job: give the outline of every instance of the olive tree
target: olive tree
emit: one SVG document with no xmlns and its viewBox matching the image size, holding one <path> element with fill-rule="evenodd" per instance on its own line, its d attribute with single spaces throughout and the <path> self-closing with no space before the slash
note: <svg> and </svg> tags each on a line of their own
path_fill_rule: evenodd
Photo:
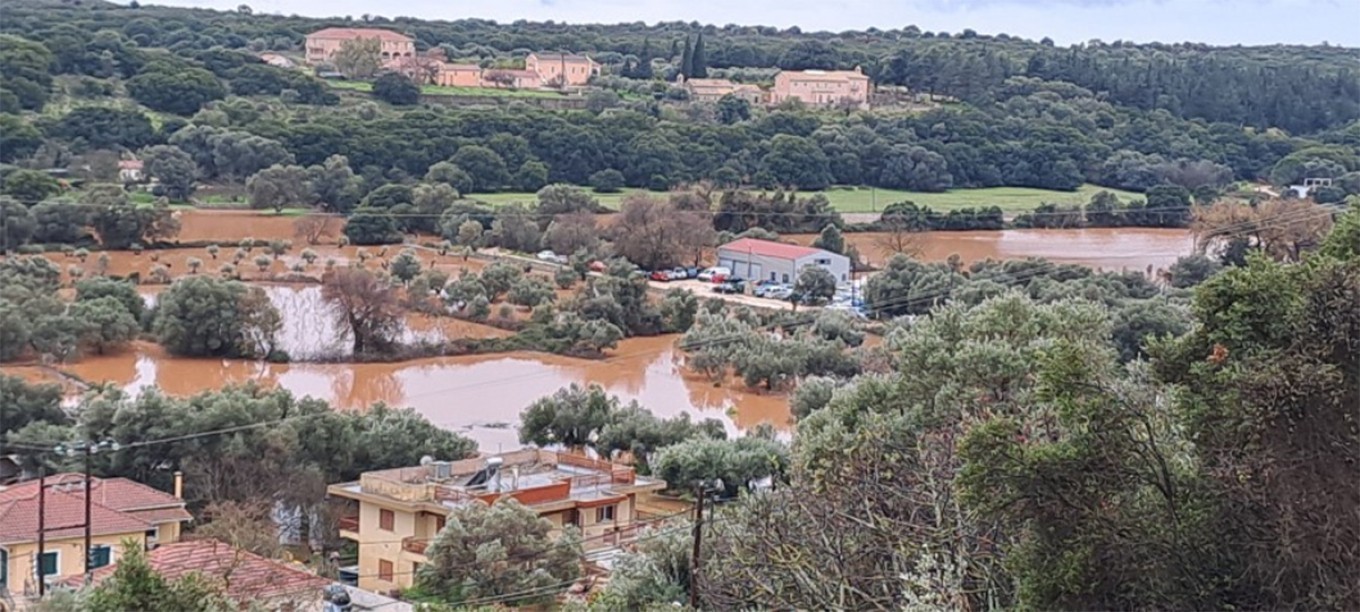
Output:
<svg viewBox="0 0 1360 612">
<path fill-rule="evenodd" d="M 416 573 L 416 584 L 421 591 L 432 594 L 449 603 L 495 598 L 504 605 L 519 606 L 550 603 L 580 576 L 580 558 L 583 553 L 581 538 L 574 528 L 568 528 L 558 537 L 552 538 L 553 524 L 508 496 L 490 504 L 472 503 L 459 506 L 451 512 L 445 525 L 427 549 L 428 561 Z"/>
<path fill-rule="evenodd" d="M 222 280 L 206 276 L 194 276 L 178 281 L 160 295 L 152 328 L 159 342 L 172 354 L 184 356 L 263 357 L 273 352 L 275 335 L 281 327 L 281 317 L 262 289 L 236 281 Z"/>
</svg>

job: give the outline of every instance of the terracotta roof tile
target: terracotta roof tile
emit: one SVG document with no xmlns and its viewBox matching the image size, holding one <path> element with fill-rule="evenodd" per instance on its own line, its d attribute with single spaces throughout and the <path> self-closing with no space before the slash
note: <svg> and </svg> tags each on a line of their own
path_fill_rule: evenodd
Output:
<svg viewBox="0 0 1360 612">
<path fill-rule="evenodd" d="M 305 597 L 308 591 L 314 592 L 317 599 L 321 598 L 321 588 L 330 584 L 330 580 L 285 563 L 268 559 L 215 540 L 205 539 L 163 545 L 148 553 L 147 558 L 150 567 L 168 580 L 174 580 L 194 572 L 223 583 L 228 597 L 241 602 L 301 595 Z M 117 567 L 116 563 L 94 571 L 93 583 L 97 584 L 112 575 Z"/>
<path fill-rule="evenodd" d="M 744 238 L 719 246 L 720 250 L 732 251 L 740 253 L 747 253 L 782 259 L 794 259 L 822 253 L 820 249 L 791 244 L 782 243 L 749 238 Z"/>
<path fill-rule="evenodd" d="M 169 494 L 125 478 L 101 479 L 94 477 L 91 481 L 93 534 L 99 535 L 143 532 L 157 524 L 192 520 L 183 501 Z M 45 504 L 47 538 L 55 539 L 83 534 L 84 516 L 84 476 L 77 473 L 63 473 L 47 477 L 45 481 L 47 488 Z M 0 543 L 36 541 L 37 537 L 38 480 L 31 480 L 0 489 Z"/>
<path fill-rule="evenodd" d="M 83 494 L 49 490 L 44 501 L 46 539 L 52 540 L 81 536 L 84 532 L 84 516 L 85 506 Z M 38 513 L 39 499 L 35 497 L 0 503 L 0 544 L 24 543 L 36 541 L 39 527 Z M 98 503 L 91 503 L 91 535 L 101 535 L 142 533 L 152 528 L 151 524 L 124 512 L 120 512 Z"/>
</svg>

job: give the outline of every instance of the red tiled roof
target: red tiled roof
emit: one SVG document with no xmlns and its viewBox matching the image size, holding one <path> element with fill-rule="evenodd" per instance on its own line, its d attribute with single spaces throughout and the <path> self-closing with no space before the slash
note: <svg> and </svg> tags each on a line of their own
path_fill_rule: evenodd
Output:
<svg viewBox="0 0 1360 612">
<path fill-rule="evenodd" d="M 343 28 L 333 27 L 316 31 L 308 34 L 306 38 L 340 39 L 375 38 L 390 42 L 413 42 L 411 38 L 394 31 L 374 28 Z"/>
<path fill-rule="evenodd" d="M 152 569 L 168 580 L 175 580 L 192 573 L 220 581 L 225 585 L 225 595 L 237 601 L 244 602 L 305 594 L 311 590 L 319 600 L 322 587 L 329 585 L 331 581 L 288 564 L 268 559 L 212 539 L 204 539 L 163 545 L 148 553 L 147 560 Z M 94 571 L 93 585 L 112 575 L 116 568 L 116 563 Z"/>
<path fill-rule="evenodd" d="M 740 253 L 746 253 L 763 256 L 791 260 L 822 253 L 820 249 L 796 245 L 749 238 L 743 238 L 720 246 L 718 249 Z"/>
<path fill-rule="evenodd" d="M 84 495 L 69 492 L 48 490 L 44 501 L 45 537 L 50 540 L 81 536 L 84 532 Z M 38 511 L 39 499 L 33 497 L 0 503 L 0 544 L 36 542 L 39 528 Z M 114 510 L 99 503 L 91 503 L 91 535 L 138 534 L 151 529 L 152 525 L 128 513 Z"/>
<path fill-rule="evenodd" d="M 192 520 L 183 500 L 148 486 L 123 478 L 103 479 L 91 478 L 91 486 L 93 531 L 96 535 L 141 532 L 161 523 Z M 48 538 L 72 537 L 83 533 L 84 515 L 84 482 L 82 473 L 61 473 L 46 478 L 46 529 Z M 0 543 L 37 541 L 38 480 L 32 480 L 0 489 Z"/>
<path fill-rule="evenodd" d="M 94 501 L 119 511 L 171 507 L 184 507 L 184 501 L 170 494 L 125 478 L 102 479 L 94 476 L 91 480 L 92 494 Z M 50 491 L 54 489 L 70 489 L 78 494 L 83 493 L 83 475 L 78 473 L 61 473 L 46 477 L 45 481 Z M 30 480 L 12 486 L 0 489 L 0 503 L 37 496 L 38 480 Z"/>
<path fill-rule="evenodd" d="M 145 163 L 141 160 L 120 160 L 118 165 L 120 169 L 142 169 Z"/>
</svg>

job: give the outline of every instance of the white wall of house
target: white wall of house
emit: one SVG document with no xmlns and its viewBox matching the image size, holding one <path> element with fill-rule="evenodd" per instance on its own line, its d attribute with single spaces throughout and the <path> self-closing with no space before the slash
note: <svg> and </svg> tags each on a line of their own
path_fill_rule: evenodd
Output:
<svg viewBox="0 0 1360 612">
<path fill-rule="evenodd" d="M 804 266 L 815 265 L 823 267 L 833 274 L 838 283 L 850 281 L 850 264 L 847 257 L 826 251 L 795 259 L 790 259 L 763 255 L 735 249 L 728 249 L 720 247 L 717 252 L 718 266 L 730 268 L 734 275 L 751 281 L 768 280 L 790 284 L 796 282 L 798 273 Z"/>
</svg>

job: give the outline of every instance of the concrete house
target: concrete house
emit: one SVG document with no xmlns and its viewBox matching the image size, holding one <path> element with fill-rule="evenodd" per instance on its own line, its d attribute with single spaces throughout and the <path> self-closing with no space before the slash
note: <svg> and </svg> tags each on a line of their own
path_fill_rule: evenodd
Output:
<svg viewBox="0 0 1360 612">
<path fill-rule="evenodd" d="M 530 53 L 525 60 L 525 70 L 536 73 L 544 87 L 578 87 L 585 86 L 591 77 L 600 74 L 601 65 L 588 57 L 581 55 L 557 53 L 544 54 Z"/>
<path fill-rule="evenodd" d="M 697 101 L 716 102 L 726 95 L 732 94 L 753 104 L 761 103 L 765 93 L 756 85 L 735 83 L 727 79 L 685 79 L 682 74 L 678 79 L 682 88 L 689 92 L 691 99 Z"/>
<path fill-rule="evenodd" d="M 633 540 L 642 524 L 638 522 L 638 498 L 666 488 L 665 481 L 638 476 L 631 467 L 569 454 L 535 449 L 452 462 L 432 462 L 422 466 L 365 472 L 359 481 L 329 485 L 328 496 L 351 501 L 350 514 L 339 520 L 339 536 L 359 543 L 359 589 L 382 592 L 410 587 L 420 566 L 428 561 L 425 551 L 454 509 L 471 504 L 490 504 L 503 497 L 512 497 L 553 523 L 556 536 L 565 525 L 579 527 L 587 551 L 615 548 Z"/>
<path fill-rule="evenodd" d="M 368 28 L 336 28 L 323 29 L 307 35 L 305 43 L 305 57 L 308 64 L 329 63 L 345 42 L 358 39 L 377 39 L 380 43 L 380 54 L 383 61 L 400 57 L 413 57 L 415 53 L 414 40 L 397 32 L 382 29 Z"/>
<path fill-rule="evenodd" d="M 32 480 L 0 489 L 0 602 L 19 595 L 36 595 L 39 575 L 50 584 L 84 573 L 85 485 L 83 474 L 65 473 L 46 477 L 40 501 L 38 480 Z M 192 519 L 180 494 L 172 495 L 124 478 L 103 479 L 91 478 L 90 515 L 91 544 L 90 553 L 95 568 L 115 562 L 123 542 L 130 540 L 147 547 L 179 541 L 182 524 Z M 39 504 L 43 507 L 41 526 L 43 550 L 39 559 Z"/>
<path fill-rule="evenodd" d="M 482 68 L 476 64 L 460 64 L 444 63 L 435 79 L 435 84 L 448 87 L 482 87 Z"/>
<path fill-rule="evenodd" d="M 862 109 L 869 108 L 870 80 L 857 66 L 854 71 L 829 71 L 817 70 L 795 71 L 782 71 L 776 75 L 770 98 L 771 104 L 779 104 L 790 99 L 797 99 L 809 106 L 833 106 L 845 104 Z"/>
<path fill-rule="evenodd" d="M 751 281 L 768 280 L 790 284 L 796 282 L 799 272 L 806 266 L 819 266 L 829 270 L 838 282 L 849 282 L 851 269 L 849 259 L 842 255 L 811 247 L 747 238 L 743 238 L 720 246 L 717 250 L 718 266 L 729 268 L 734 275 Z"/>
</svg>

